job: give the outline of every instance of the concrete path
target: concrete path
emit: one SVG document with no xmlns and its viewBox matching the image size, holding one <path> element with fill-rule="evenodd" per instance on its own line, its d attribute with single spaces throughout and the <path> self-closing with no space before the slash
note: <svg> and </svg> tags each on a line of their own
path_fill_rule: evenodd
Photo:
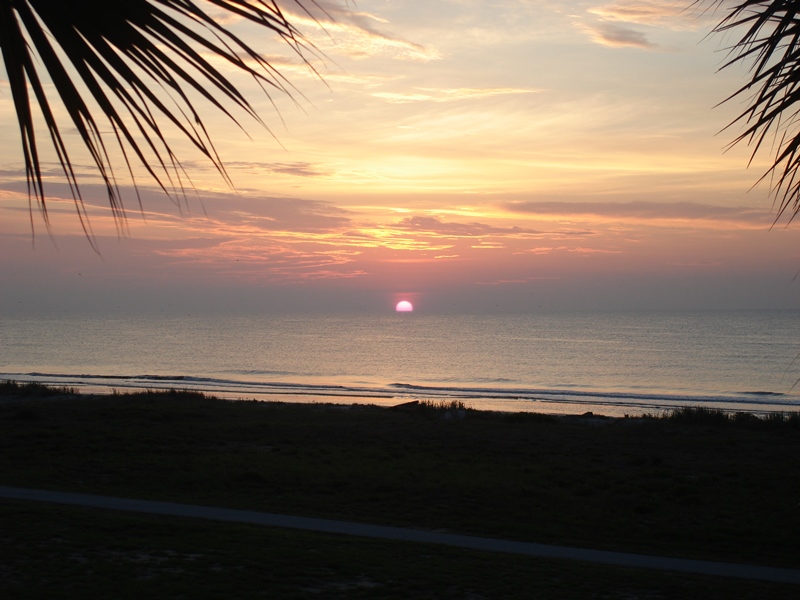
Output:
<svg viewBox="0 0 800 600">
<path fill-rule="evenodd" d="M 381 539 L 451 546 L 476 550 L 525 555 L 535 557 L 573 560 L 614 566 L 652 569 L 785 583 L 800 584 L 800 569 L 778 568 L 709 561 L 694 560 L 575 548 L 387 526 L 250 511 L 153 501 L 0 486 L 0 498 L 43 502 L 180 517 L 197 518 Z"/>
</svg>

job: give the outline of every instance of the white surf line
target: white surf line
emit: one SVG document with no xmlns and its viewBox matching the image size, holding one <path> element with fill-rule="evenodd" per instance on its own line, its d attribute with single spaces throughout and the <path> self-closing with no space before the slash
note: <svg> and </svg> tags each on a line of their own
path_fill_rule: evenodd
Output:
<svg viewBox="0 0 800 600">
<path fill-rule="evenodd" d="M 205 519 L 355 536 L 387 540 L 443 545 L 483 551 L 500 552 L 546 558 L 573 560 L 621 567 L 640 568 L 767 581 L 781 583 L 800 584 L 800 570 L 793 569 L 676 558 L 577 548 L 446 533 L 405 528 L 242 510 L 64 492 L 0 486 L 0 498 L 45 502 L 85 507 L 153 514 L 157 515 Z"/>
</svg>

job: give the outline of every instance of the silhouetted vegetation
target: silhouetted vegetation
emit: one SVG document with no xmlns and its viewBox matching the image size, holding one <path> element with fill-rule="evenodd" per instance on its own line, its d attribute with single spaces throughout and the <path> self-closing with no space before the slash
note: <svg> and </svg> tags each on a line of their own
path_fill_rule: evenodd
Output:
<svg viewBox="0 0 800 600">
<path fill-rule="evenodd" d="M 156 391 L 98 396 L 64 396 L 61 401 L 16 396 L 17 386 L 4 383 L 0 400 L 0 484 L 172 501 L 432 529 L 583 547 L 793 567 L 800 561 L 796 533 L 800 528 L 800 479 L 786 475 L 800 471 L 800 440 L 793 416 L 756 419 L 691 408 L 658 418 L 603 419 L 596 416 L 515 415 L 471 410 L 458 404 L 437 403 L 408 410 L 391 410 L 374 406 L 220 401 L 195 392 Z M 492 597 L 492 584 L 506 597 L 528 597 L 537 589 L 542 597 L 589 598 L 601 588 L 607 597 L 792 598 L 785 587 L 549 562 L 530 561 L 436 548 L 396 545 L 210 523 L 201 525 L 163 518 L 87 513 L 77 509 L 3 502 L 4 514 L 16 515 L 3 530 L 2 567 L 27 589 L 50 590 L 42 572 L 87 590 L 129 579 L 132 591 L 148 588 L 146 575 L 165 586 L 198 585 L 198 598 L 223 587 L 232 568 L 244 588 L 304 596 L 303 586 L 323 588 L 325 597 Z M 531 569 L 542 577 L 514 578 L 514 569 Z M 598 580 L 576 585 L 577 574 L 593 573 Z M 451 410 L 464 410 L 463 419 L 442 418 Z M 399 579 L 419 588 L 409 592 L 394 584 Z"/>
<path fill-rule="evenodd" d="M 722 67 L 743 66 L 750 71 L 749 80 L 740 88 L 732 93 L 728 100 L 743 97 L 747 106 L 732 125 L 744 123 L 744 130 L 731 144 L 744 142 L 753 147 L 753 158 L 759 151 L 774 152 L 772 165 L 762 178 L 769 180 L 778 202 L 778 218 L 788 210 L 793 218 L 800 209 L 800 131 L 797 120 L 798 84 L 800 80 L 800 55 L 797 51 L 800 40 L 800 2 L 796 0 L 736 0 L 730 3 L 719 0 L 698 0 L 695 4 L 710 6 L 725 13 L 713 31 L 722 34 L 732 34 L 735 40 L 729 51 L 729 59 Z"/>
<path fill-rule="evenodd" d="M 38 398 L 55 397 L 76 395 L 80 392 L 75 388 L 60 386 L 52 386 L 34 382 L 19 382 L 11 380 L 0 381 L 0 398 L 29 398 L 33 397 Z"/>
<path fill-rule="evenodd" d="M 747 412 L 729 412 L 707 407 L 693 406 L 674 410 L 660 416 L 667 421 L 678 423 L 687 423 L 703 425 L 764 429 L 775 428 L 789 428 L 800 429 L 800 413 L 796 412 L 789 413 L 775 412 L 759 415 Z"/>
<path fill-rule="evenodd" d="M 85 146 L 106 188 L 109 203 L 116 218 L 124 219 L 125 213 L 109 149 L 120 148 L 123 164 L 135 185 L 134 163 L 138 163 L 178 203 L 189 180 L 169 136 L 183 137 L 228 179 L 225 169 L 205 126 L 202 115 L 208 110 L 220 112 L 240 128 L 239 114 L 263 124 L 254 109 L 225 73 L 227 67 L 254 78 L 265 92 L 291 93 L 291 85 L 261 53 L 233 33 L 219 16 L 205 12 L 209 8 L 261 27 L 265 35 L 280 37 L 302 61 L 312 49 L 276 3 L 257 0 L 210 0 L 202 5 L 192 0 L 128 0 L 116 3 L 111 11 L 106 0 L 72 0 L 66 3 L 49 0 L 0 0 L 0 49 L 19 127 L 29 188 L 47 221 L 46 198 L 35 115 L 38 108 L 88 234 L 85 211 L 70 147 L 62 132 L 71 127 Z M 317 6 L 315 0 L 294 0 L 298 8 Z M 226 67 L 214 66 L 219 59 Z"/>
<path fill-rule="evenodd" d="M 216 400 L 195 392 L 153 391 L 141 393 L 78 397 L 63 401 L 20 400 L 0 402 L 0 483 L 179 501 L 432 528 L 573 545 L 710 558 L 788 562 L 800 559 L 792 530 L 800 527 L 800 480 L 784 476 L 800 469 L 800 441 L 794 419 L 755 420 L 691 408 L 663 418 L 603 419 L 596 416 L 542 417 L 487 412 L 436 404 L 400 411 L 361 405 L 294 404 Z M 23 408 L 31 418 L 17 418 Z"/>
</svg>

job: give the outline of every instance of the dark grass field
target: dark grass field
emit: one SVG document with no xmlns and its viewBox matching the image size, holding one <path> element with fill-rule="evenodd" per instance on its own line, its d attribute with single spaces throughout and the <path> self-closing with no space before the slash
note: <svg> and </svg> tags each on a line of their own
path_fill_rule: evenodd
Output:
<svg viewBox="0 0 800 600">
<path fill-rule="evenodd" d="M 0 389 L 0 484 L 173 501 L 424 528 L 564 545 L 798 568 L 800 561 L 800 431 L 797 418 L 764 420 L 704 411 L 685 411 L 667 418 L 617 419 L 490 413 L 424 405 L 395 410 L 374 407 L 230 402 L 177 392 L 85 397 L 63 390 L 5 384 Z M 403 544 L 31 504 L 2 502 L 2 583 L 13 597 L 79 597 L 98 586 L 124 586 L 128 596 L 193 597 L 520 598 L 764 598 L 796 597 L 796 587 L 600 567 Z"/>
<path fill-rule="evenodd" d="M 797 586 L 619 568 L 402 543 L 394 543 L 211 522 L 7 502 L 0 502 L 4 525 L 0 540 L 0 597 L 20 599 L 112 598 L 117 599 L 165 598 L 206 599 L 218 598 L 431 599 L 535 599 L 718 600 L 747 599 L 794 600 L 797 596 Z"/>
</svg>

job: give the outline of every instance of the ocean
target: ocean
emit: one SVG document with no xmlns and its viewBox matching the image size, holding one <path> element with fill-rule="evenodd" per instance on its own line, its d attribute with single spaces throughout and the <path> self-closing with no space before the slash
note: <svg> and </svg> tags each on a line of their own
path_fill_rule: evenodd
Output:
<svg viewBox="0 0 800 600">
<path fill-rule="evenodd" d="M 416 400 L 458 400 L 470 407 L 489 410 L 583 414 L 587 412 L 612 416 L 654 414 L 685 406 L 707 406 L 727 411 L 784 412 L 800 410 L 800 311 L 724 311 L 716 312 L 643 312 L 501 315 L 428 315 L 414 312 L 376 315 L 121 316 L 0 317 L 0 379 L 41 382 L 75 387 L 88 392 L 153 388 L 194 389 L 223 397 L 300 402 L 368 403 L 388 406 Z"/>
</svg>

